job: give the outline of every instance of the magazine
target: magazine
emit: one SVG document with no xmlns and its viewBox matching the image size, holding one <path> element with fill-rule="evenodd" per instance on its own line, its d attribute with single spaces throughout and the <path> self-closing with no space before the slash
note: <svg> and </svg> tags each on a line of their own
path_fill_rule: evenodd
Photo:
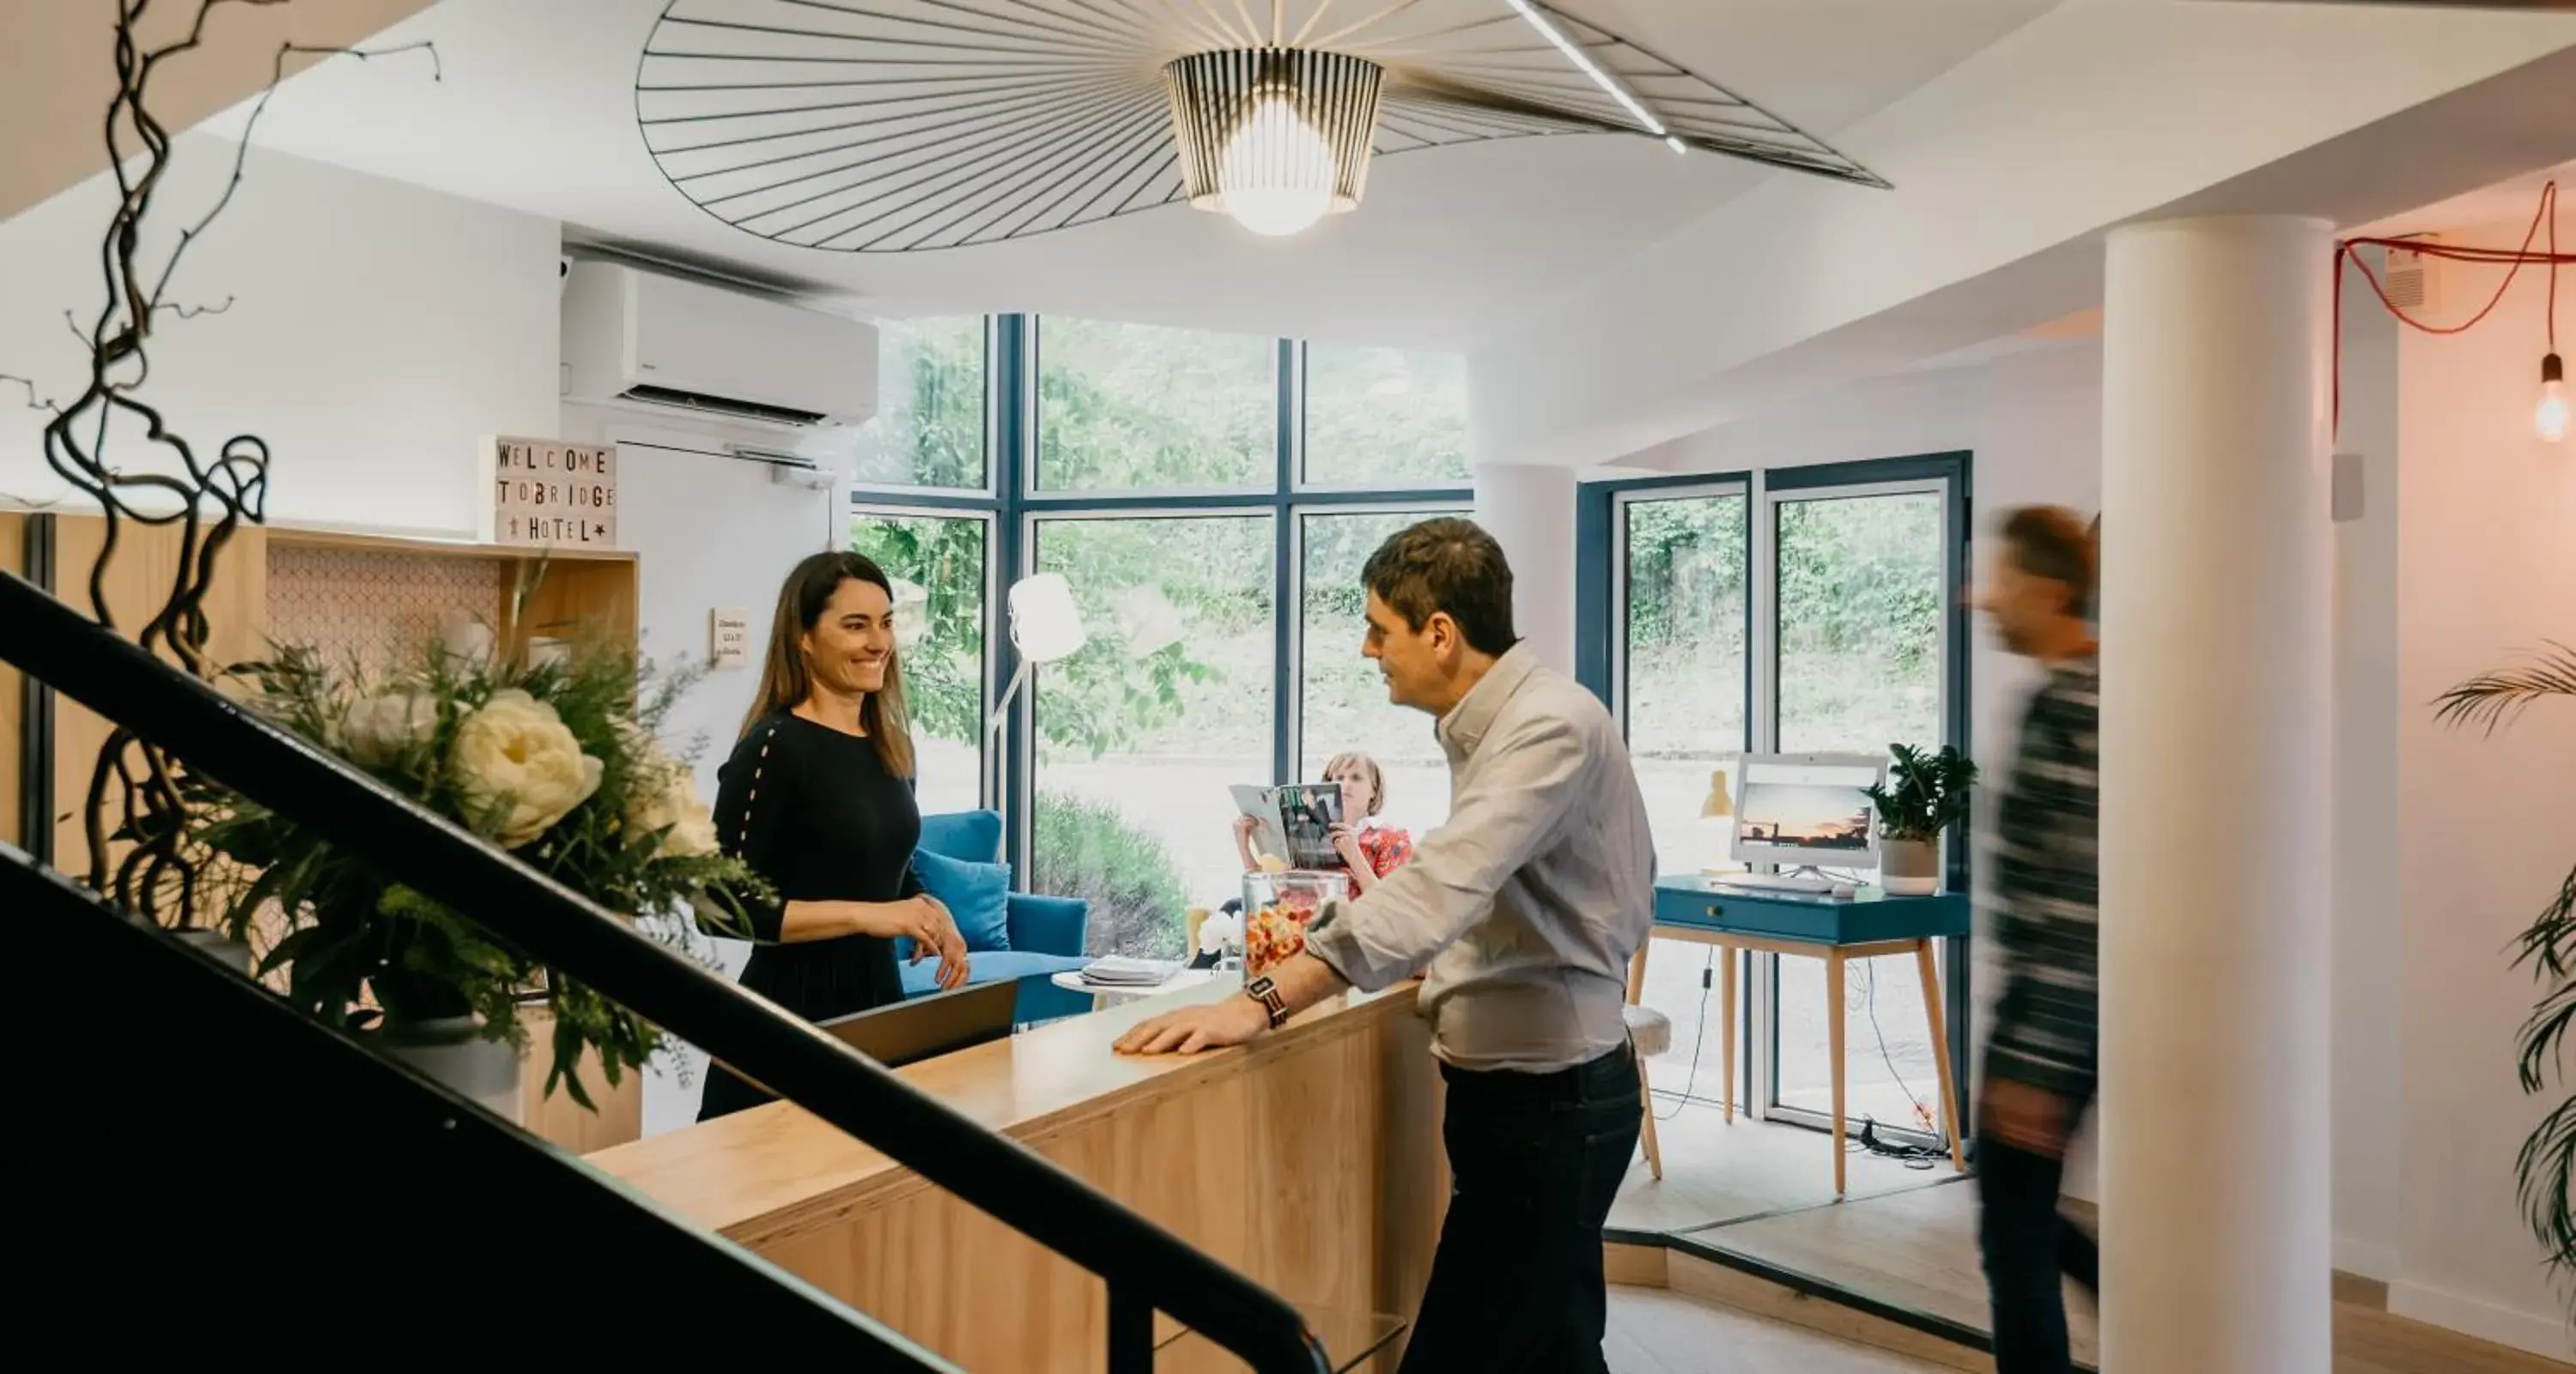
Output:
<svg viewBox="0 0 2576 1374">
<path fill-rule="evenodd" d="M 1343 861 L 1333 845 L 1331 827 L 1342 820 L 1342 792 L 1338 784 L 1303 784 L 1275 787 L 1236 785 L 1230 789 L 1241 812 L 1261 823 L 1251 842 L 1254 856 L 1276 855 L 1294 870 L 1328 870 L 1342 867 Z"/>
</svg>

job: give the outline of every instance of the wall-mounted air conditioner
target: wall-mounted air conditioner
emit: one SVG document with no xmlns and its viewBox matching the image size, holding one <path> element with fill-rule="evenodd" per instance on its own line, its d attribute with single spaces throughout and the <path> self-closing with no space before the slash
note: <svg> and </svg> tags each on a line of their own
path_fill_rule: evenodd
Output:
<svg viewBox="0 0 2576 1374">
<path fill-rule="evenodd" d="M 786 426 L 859 423 L 874 415 L 877 402 L 877 330 L 868 324 L 741 292 L 606 261 L 571 262 L 562 295 L 562 346 L 568 399 L 688 411 L 715 417 Z"/>
</svg>

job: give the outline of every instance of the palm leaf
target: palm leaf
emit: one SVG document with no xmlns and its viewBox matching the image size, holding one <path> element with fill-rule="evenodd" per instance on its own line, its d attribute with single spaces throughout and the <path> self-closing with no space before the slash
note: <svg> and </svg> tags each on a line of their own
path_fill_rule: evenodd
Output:
<svg viewBox="0 0 2576 1374">
<path fill-rule="evenodd" d="M 2489 735 L 2516 718 L 2533 703 L 2547 696 L 2576 696 L 2576 649 L 2555 641 L 2545 641 L 2545 647 L 2529 664 L 2482 673 L 2455 686 L 2436 698 L 2436 718 L 2443 724 L 2476 726 Z"/>
</svg>

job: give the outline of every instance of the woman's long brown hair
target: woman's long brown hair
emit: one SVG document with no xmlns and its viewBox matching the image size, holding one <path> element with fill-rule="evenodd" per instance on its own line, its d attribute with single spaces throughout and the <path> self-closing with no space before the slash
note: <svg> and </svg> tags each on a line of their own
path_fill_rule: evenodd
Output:
<svg viewBox="0 0 2576 1374">
<path fill-rule="evenodd" d="M 893 601 L 892 581 L 875 561 L 853 552 L 824 552 L 807 557 L 790 572 L 779 593 L 759 687 L 740 732 L 744 737 L 765 717 L 803 704 L 813 692 L 813 679 L 800 640 L 817 626 L 830 598 L 844 582 L 853 580 L 876 585 Z M 915 776 L 915 755 L 910 738 L 899 649 L 890 648 L 883 687 L 863 698 L 861 721 L 888 773 L 907 780 Z"/>
</svg>

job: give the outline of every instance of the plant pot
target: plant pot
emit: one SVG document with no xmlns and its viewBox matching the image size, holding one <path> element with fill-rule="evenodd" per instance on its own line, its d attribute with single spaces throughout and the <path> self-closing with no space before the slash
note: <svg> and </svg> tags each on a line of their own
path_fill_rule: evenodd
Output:
<svg viewBox="0 0 2576 1374">
<path fill-rule="evenodd" d="M 387 1054 L 473 1101 L 515 1126 L 523 1124 L 520 1055 L 512 1044 L 481 1039 L 479 1019 L 470 1015 L 388 1025 L 380 1034 L 380 1043 Z"/>
<path fill-rule="evenodd" d="M 1879 863 L 1880 886 L 1890 896 L 1926 896 L 1938 894 L 1942 885 L 1940 843 L 1936 840 L 1914 840 L 1882 839 L 1880 848 Z"/>
<path fill-rule="evenodd" d="M 229 938 L 219 931 L 192 927 L 170 931 L 176 940 L 209 958 L 248 977 L 252 975 L 252 956 L 250 947 L 245 943 Z"/>
</svg>

